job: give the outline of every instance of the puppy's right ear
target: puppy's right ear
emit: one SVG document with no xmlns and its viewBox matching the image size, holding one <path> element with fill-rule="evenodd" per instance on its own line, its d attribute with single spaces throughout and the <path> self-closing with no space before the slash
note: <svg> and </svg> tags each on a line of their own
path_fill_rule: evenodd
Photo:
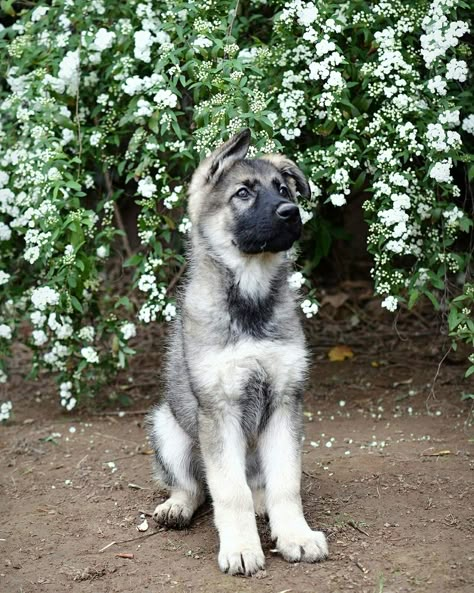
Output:
<svg viewBox="0 0 474 593">
<path fill-rule="evenodd" d="M 241 131 L 223 144 L 213 152 L 207 160 L 210 163 L 206 180 L 210 183 L 216 183 L 224 170 L 238 160 L 245 158 L 249 149 L 251 138 L 250 130 L 248 128 Z"/>
</svg>

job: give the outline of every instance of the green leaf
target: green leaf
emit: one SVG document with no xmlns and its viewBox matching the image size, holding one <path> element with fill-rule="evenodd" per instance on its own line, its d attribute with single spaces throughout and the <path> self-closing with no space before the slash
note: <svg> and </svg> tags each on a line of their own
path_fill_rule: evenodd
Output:
<svg viewBox="0 0 474 593">
<path fill-rule="evenodd" d="M 470 377 L 473 373 L 474 375 L 474 364 L 467 369 L 467 370 L 464 376 L 466 378 Z"/>
<path fill-rule="evenodd" d="M 126 261 L 123 263 L 123 267 L 130 267 L 135 266 L 139 264 L 143 261 L 143 255 L 139 254 L 135 254 Z"/>
<path fill-rule="evenodd" d="M 413 289 L 410 295 L 408 302 L 408 309 L 412 309 L 415 304 L 418 300 L 421 294 L 419 290 L 417 289 Z"/>
<path fill-rule="evenodd" d="M 74 309 L 75 309 L 82 314 L 84 312 L 83 309 L 83 308 L 79 300 L 75 296 L 71 295 L 71 303 Z"/>
</svg>

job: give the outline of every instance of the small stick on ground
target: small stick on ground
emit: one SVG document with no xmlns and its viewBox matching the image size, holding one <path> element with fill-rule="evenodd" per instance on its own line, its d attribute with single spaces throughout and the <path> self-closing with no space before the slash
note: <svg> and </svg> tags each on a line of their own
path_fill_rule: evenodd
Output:
<svg viewBox="0 0 474 593">
<path fill-rule="evenodd" d="M 99 550 L 99 553 L 103 552 L 110 547 L 116 544 L 118 542 L 113 541 L 112 542 L 105 546 Z"/>
<path fill-rule="evenodd" d="M 134 554 L 132 553 L 118 553 L 114 556 L 117 558 L 132 559 L 134 559 Z"/>
<path fill-rule="evenodd" d="M 355 565 L 365 574 L 366 574 L 370 571 L 362 565 L 359 561 L 354 561 Z"/>
<path fill-rule="evenodd" d="M 367 536 L 368 537 L 370 537 L 370 535 L 364 530 L 357 525 L 353 520 L 350 520 L 346 523 L 350 526 L 359 532 Z"/>
</svg>

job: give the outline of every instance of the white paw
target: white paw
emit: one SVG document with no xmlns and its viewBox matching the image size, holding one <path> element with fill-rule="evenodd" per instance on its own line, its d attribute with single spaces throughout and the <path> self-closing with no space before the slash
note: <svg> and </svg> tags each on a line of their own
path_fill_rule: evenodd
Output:
<svg viewBox="0 0 474 593">
<path fill-rule="evenodd" d="M 184 504 L 180 501 L 176 501 L 170 498 L 167 501 L 157 506 L 153 514 L 153 519 L 160 524 L 171 528 L 180 529 L 186 527 L 191 521 L 193 513 L 193 508 Z"/>
<path fill-rule="evenodd" d="M 289 562 L 316 562 L 325 559 L 328 555 L 328 548 L 325 535 L 319 531 L 312 531 L 308 526 L 307 529 L 302 529 L 297 531 L 289 532 L 283 535 L 279 535 L 277 539 L 277 551 Z"/>
<path fill-rule="evenodd" d="M 241 574 L 249 576 L 259 571 L 264 569 L 265 563 L 265 558 L 260 545 L 252 546 L 247 545 L 232 547 L 225 546 L 221 545 L 218 557 L 218 563 L 221 571 L 232 575 Z"/>
</svg>

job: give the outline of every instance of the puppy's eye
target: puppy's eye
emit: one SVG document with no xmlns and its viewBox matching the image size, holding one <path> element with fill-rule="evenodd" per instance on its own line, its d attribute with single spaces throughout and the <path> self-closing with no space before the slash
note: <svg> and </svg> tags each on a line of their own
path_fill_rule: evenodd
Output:
<svg viewBox="0 0 474 593">
<path fill-rule="evenodd" d="M 244 199 L 248 198 L 250 196 L 250 192 L 244 187 L 241 187 L 243 188 L 239 189 L 236 195 L 241 198 Z"/>
<path fill-rule="evenodd" d="M 279 191 L 280 195 L 281 195 L 284 197 L 290 197 L 290 195 L 288 190 L 285 186 L 281 185 Z"/>
</svg>

